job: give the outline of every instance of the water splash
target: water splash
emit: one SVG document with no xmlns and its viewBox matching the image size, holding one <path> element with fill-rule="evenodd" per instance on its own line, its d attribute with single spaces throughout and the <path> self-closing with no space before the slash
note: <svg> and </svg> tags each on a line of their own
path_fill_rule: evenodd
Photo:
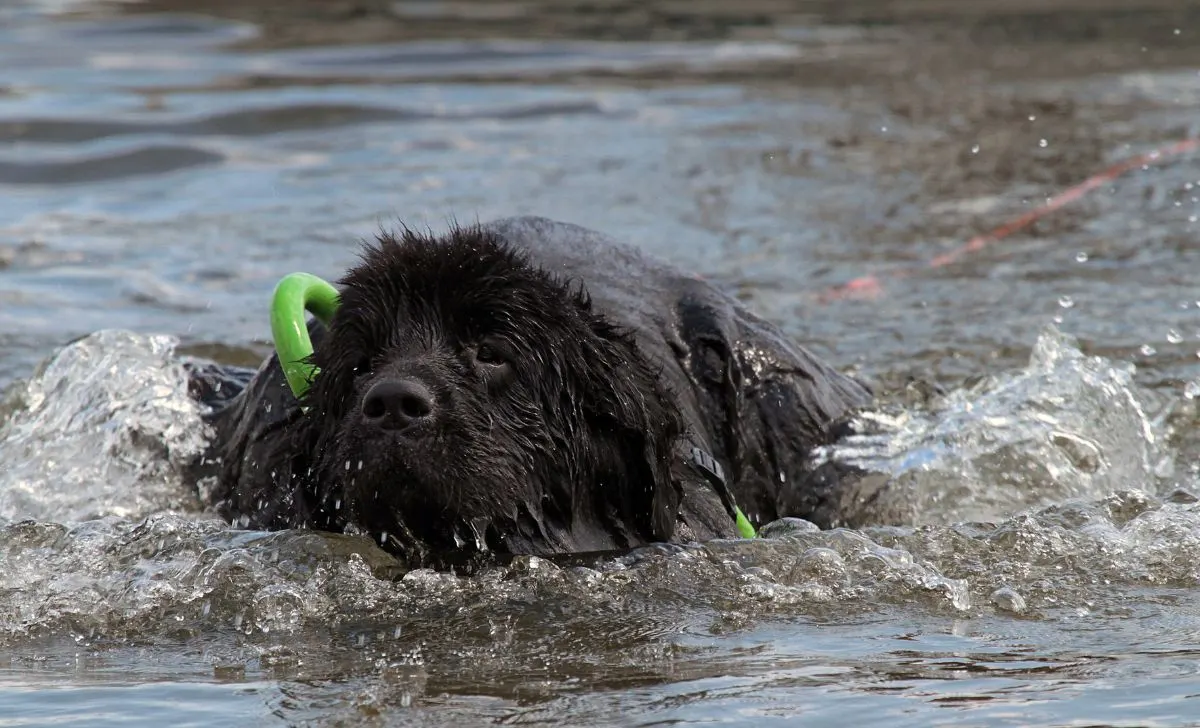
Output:
<svg viewBox="0 0 1200 728">
<path fill-rule="evenodd" d="M 365 539 L 306 531 L 267 533 L 232 529 L 216 519 L 196 520 L 177 514 L 158 514 L 136 522 L 113 517 L 67 525 L 29 520 L 0 527 L 0 548 L 5 566 L 0 572 L 0 641 L 50 633 L 75 635 L 79 642 L 137 639 L 176 639 L 210 630 L 231 630 L 242 635 L 287 634 L 328 619 L 338 608 L 375 603 L 384 582 L 373 576 L 372 568 L 383 574 L 395 562 Z"/>
<path fill-rule="evenodd" d="M 180 467 L 203 450 L 206 434 L 196 402 L 187 395 L 187 376 L 175 353 L 176 339 L 165 336 L 147 336 L 108 329 L 82 338 L 60 349 L 23 385 L 13 389 L 3 410 L 9 412 L 0 429 L 0 519 L 43 519 L 69 523 L 111 515 L 134 518 L 164 509 L 196 508 L 198 504 L 193 489 L 181 482 Z"/>
<path fill-rule="evenodd" d="M 1170 473 L 1172 464 L 1162 447 L 1133 382 L 1134 366 L 1083 355 L 1071 338 L 1050 325 L 1038 338 L 1026 369 L 989 378 L 945 396 L 925 409 L 880 408 L 857 416 L 858 434 L 818 452 L 817 461 L 832 459 L 890 476 L 890 483 L 873 506 L 889 522 L 920 524 L 994 520 L 1028 508 L 1044 506 L 1074 498 L 1098 498 L 1119 490 L 1141 488 L 1155 492 L 1159 478 Z"/>
<path fill-rule="evenodd" d="M 80 644 L 204 638 L 217 667 L 286 662 L 305 649 L 327 651 L 329 629 L 353 634 L 355 649 L 426 658 L 467 661 L 476 672 L 507 670 L 515 649 L 538 661 L 545 639 L 571 640 L 561 659 L 612 647 L 586 640 L 624 633 L 632 659 L 678 629 L 714 635 L 781 615 L 841 615 L 903 605 L 956 616 L 992 612 L 1038 619 L 1060 608 L 1089 609 L 1146 586 L 1167 587 L 1200 583 L 1193 555 L 1200 546 L 1200 515 L 1195 497 L 1179 492 L 1165 499 L 1129 486 L 1154 483 L 1159 443 L 1131 383 L 1132 368 L 1081 355 L 1068 339 L 1051 330 L 1040 339 L 1027 369 L 950 394 L 932 408 L 865 420 L 892 429 L 863 435 L 841 452 L 878 467 L 892 466 L 904 498 L 920 487 L 921 514 L 994 511 L 1030 502 L 1029 489 L 1054 503 L 989 523 L 820 530 L 803 520 L 785 519 L 761 528 L 762 538 L 643 548 L 622 557 L 569 567 L 531 556 L 465 576 L 404 568 L 376 545 L 377 534 L 333 535 L 309 531 L 249 532 L 207 517 L 169 512 L 188 491 L 176 468 L 202 445 L 203 432 L 169 339 L 106 331 L 63 348 L 14 396 L 14 408 L 0 433 L 0 454 L 26 456 L 0 478 L 5 519 L 32 518 L 0 525 L 0 642 L 20 643 L 41 634 L 70 635 Z M 945 495 L 960 487 L 964 500 Z"/>
<path fill-rule="evenodd" d="M 1046 617 L 1056 610 L 1118 606 L 1128 598 L 1138 601 L 1146 595 L 1139 587 L 1175 588 L 1200 586 L 1200 567 L 1193 556 L 1200 547 L 1200 505 L 1195 495 L 1179 489 L 1163 499 L 1139 490 L 1125 490 L 1098 500 L 1079 500 L 1031 511 L 991 524 L 959 524 L 947 527 L 868 529 L 867 533 L 882 545 L 914 551 L 948 576 L 970 582 L 973 594 L 988 595 L 997 608 L 1007 611 L 1038 610 L 1030 615 Z"/>
</svg>

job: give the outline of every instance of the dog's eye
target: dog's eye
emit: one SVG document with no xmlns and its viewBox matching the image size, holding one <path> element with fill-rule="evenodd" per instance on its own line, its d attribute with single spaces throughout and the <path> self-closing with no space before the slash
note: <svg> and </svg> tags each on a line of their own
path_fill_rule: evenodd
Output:
<svg viewBox="0 0 1200 728">
<path fill-rule="evenodd" d="M 364 357 L 356 362 L 352 368 L 353 375 L 357 378 L 367 374 L 370 374 L 372 369 L 372 362 L 370 358 Z"/>
<path fill-rule="evenodd" d="M 495 345 L 485 342 L 479 345 L 476 350 L 475 357 L 477 362 L 491 366 L 501 366 L 509 362 L 503 352 Z"/>
</svg>

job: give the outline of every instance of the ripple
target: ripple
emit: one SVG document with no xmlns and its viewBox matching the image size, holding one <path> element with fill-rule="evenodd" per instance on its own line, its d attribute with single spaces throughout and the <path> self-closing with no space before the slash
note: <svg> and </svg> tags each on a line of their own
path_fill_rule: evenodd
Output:
<svg viewBox="0 0 1200 728">
<path fill-rule="evenodd" d="M 594 100 L 524 104 L 460 111 L 392 108 L 333 104 L 300 104 L 261 108 L 248 108 L 198 119 L 188 119 L 171 122 L 116 122 L 109 120 L 35 118 L 0 120 L 0 141 L 14 141 L 57 144 L 86 142 L 115 137 L 154 134 L 185 136 L 214 136 L 253 137 L 299 131 L 316 131 L 362 124 L 438 121 L 505 120 L 535 119 L 562 116 L 606 114 L 605 109 Z"/>
<path fill-rule="evenodd" d="M 663 65 L 678 66 L 711 66 L 795 58 L 800 50 L 792 44 L 775 42 L 665 43 L 643 43 L 584 41 L 483 40 L 475 41 L 444 40 L 368 46 L 364 45 L 281 51 L 260 56 L 250 65 L 257 73 L 292 73 L 379 76 L 394 78 L 436 78 L 456 75 L 489 76 L 510 74 L 537 75 L 570 71 L 627 71 Z"/>
<path fill-rule="evenodd" d="M 16 186 L 53 186 L 85 184 L 126 178 L 164 174 L 197 167 L 218 164 L 226 159 L 221 153 L 185 146 L 162 145 L 145 147 L 84 159 L 74 159 L 65 161 L 13 162 L 0 160 L 0 184 Z"/>
</svg>

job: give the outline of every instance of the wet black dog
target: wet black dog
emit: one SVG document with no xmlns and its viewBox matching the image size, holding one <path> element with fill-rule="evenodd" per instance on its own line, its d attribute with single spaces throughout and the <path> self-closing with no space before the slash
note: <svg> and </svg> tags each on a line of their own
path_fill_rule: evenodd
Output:
<svg viewBox="0 0 1200 728">
<path fill-rule="evenodd" d="M 441 238 L 413 233 L 381 238 L 339 283 L 341 304 L 329 328 L 310 323 L 318 372 L 302 404 L 292 396 L 274 356 L 257 373 L 213 367 L 195 368 L 194 392 L 215 407 L 210 417 L 216 433 L 206 466 L 216 484 L 211 497 L 226 517 L 259 528 L 307 527 L 368 533 L 414 561 L 456 551 L 550 554 L 623 549 L 653 542 L 680 542 L 736 535 L 733 502 L 758 524 L 791 514 L 826 526 L 838 521 L 841 507 L 836 474 L 812 468 L 812 448 L 829 441 L 839 418 L 871 397 L 867 388 L 829 367 L 713 286 L 593 231 L 540 218 L 518 218 L 453 230 Z"/>
</svg>

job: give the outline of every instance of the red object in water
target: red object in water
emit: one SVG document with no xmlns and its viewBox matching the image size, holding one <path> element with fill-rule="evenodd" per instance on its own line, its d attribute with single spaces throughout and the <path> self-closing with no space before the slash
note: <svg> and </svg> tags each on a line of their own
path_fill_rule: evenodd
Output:
<svg viewBox="0 0 1200 728">
<path fill-rule="evenodd" d="M 926 267 L 933 268 L 944 266 L 956 260 L 966 253 L 978 251 L 990 243 L 998 241 L 1030 225 L 1042 217 L 1063 207 L 1132 169 L 1160 162 L 1170 157 L 1200 149 L 1200 138 L 1181 140 L 1169 146 L 1148 152 L 1117 163 L 1056 195 L 1034 210 L 1003 224 L 987 233 L 973 237 L 964 244 L 929 260 Z M 818 295 L 819 300 L 826 301 L 844 298 L 875 298 L 883 291 L 883 284 L 878 276 L 869 275 L 854 279 L 844 284 L 830 288 Z M 894 270 L 888 277 L 899 278 L 915 272 L 916 268 Z"/>
</svg>

